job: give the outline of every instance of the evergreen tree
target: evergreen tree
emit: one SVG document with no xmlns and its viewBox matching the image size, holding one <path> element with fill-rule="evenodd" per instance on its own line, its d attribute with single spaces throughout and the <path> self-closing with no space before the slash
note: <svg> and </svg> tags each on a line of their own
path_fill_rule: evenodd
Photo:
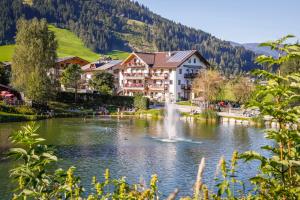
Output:
<svg viewBox="0 0 300 200">
<path fill-rule="evenodd" d="M 37 18 L 28 21 L 23 19 L 19 20 L 17 28 L 16 45 L 14 52 L 12 63 L 12 85 L 19 90 L 24 93 L 26 98 L 36 101 L 40 102 L 44 102 L 48 100 L 51 96 L 53 89 L 50 78 L 47 75 L 49 69 L 55 66 L 57 44 L 54 33 L 48 30 L 48 23 L 44 20 L 39 21 Z"/>
<path fill-rule="evenodd" d="M 7 68 L 0 62 L 0 84 L 8 85 L 9 84 L 10 76 L 11 73 L 9 69 Z"/>
</svg>

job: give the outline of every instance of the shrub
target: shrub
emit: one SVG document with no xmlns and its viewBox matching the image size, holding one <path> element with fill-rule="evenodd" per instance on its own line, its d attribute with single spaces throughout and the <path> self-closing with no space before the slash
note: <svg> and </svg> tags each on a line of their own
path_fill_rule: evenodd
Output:
<svg viewBox="0 0 300 200">
<path fill-rule="evenodd" d="M 29 121 L 33 121 L 37 120 L 46 119 L 47 117 L 48 116 L 38 115 L 32 115 L 16 114 L 10 113 L 0 112 L 0 123 L 7 122 L 14 122 Z"/>
<path fill-rule="evenodd" d="M 18 106 L 14 109 L 18 112 L 17 113 L 21 114 L 30 115 L 34 115 L 38 112 L 36 110 L 28 106 Z"/>
<path fill-rule="evenodd" d="M 217 118 L 217 114 L 214 110 L 210 109 L 205 109 L 201 114 L 202 117 L 206 119 L 213 119 Z"/>
<path fill-rule="evenodd" d="M 139 110 L 146 110 L 149 108 L 150 100 L 146 97 L 141 96 L 143 95 L 136 95 L 134 98 L 134 107 Z"/>
<path fill-rule="evenodd" d="M 95 108 L 104 105 L 111 105 L 115 106 L 120 107 L 132 108 L 134 104 L 134 98 L 130 96 L 115 96 L 99 94 L 87 93 L 79 93 L 77 96 L 77 105 L 90 108 L 95 106 Z M 56 97 L 56 101 L 63 103 L 69 104 L 73 104 L 74 102 L 74 95 L 76 94 L 69 92 L 59 92 Z"/>
<path fill-rule="evenodd" d="M 7 104 L 1 103 L 0 104 L 0 112 L 13 113 L 18 114 L 33 115 L 37 113 L 38 112 L 34 109 L 30 107 L 25 105 L 19 106 L 5 105 Z"/>
</svg>

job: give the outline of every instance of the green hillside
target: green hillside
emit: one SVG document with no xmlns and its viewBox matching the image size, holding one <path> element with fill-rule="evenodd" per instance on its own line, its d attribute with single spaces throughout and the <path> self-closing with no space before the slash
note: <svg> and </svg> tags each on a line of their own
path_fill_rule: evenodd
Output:
<svg viewBox="0 0 300 200">
<path fill-rule="evenodd" d="M 136 1 L 128 0 L 93 0 L 89 1 L 75 0 L 62 1 L 60 0 L 42 0 L 36 1 L 26 0 L 27 4 L 22 3 L 20 0 L 1 0 L 0 5 L 3 14 L 0 17 L 0 22 L 7 22 L 0 29 L 0 44 L 10 44 L 14 40 L 16 29 L 16 24 L 21 15 L 30 20 L 33 17 L 43 18 L 61 28 L 65 28 L 69 30 L 80 38 L 86 46 L 94 52 L 108 54 L 113 50 L 130 51 L 169 51 L 197 49 L 212 65 L 217 66 L 224 74 L 231 75 L 261 67 L 254 62 L 256 57 L 255 53 L 239 46 L 232 46 L 230 42 L 221 40 L 206 32 L 186 26 L 182 24 L 169 20 L 158 15 Z M 26 10 L 25 14 L 22 10 Z"/>
<path fill-rule="evenodd" d="M 87 60 L 91 62 L 96 60 L 100 58 L 100 54 L 95 53 L 88 48 L 84 46 L 84 44 L 81 39 L 76 36 L 75 34 L 68 30 L 58 28 L 50 24 L 49 29 L 54 32 L 55 32 L 56 38 L 58 42 L 58 47 L 57 54 L 58 52 L 58 57 L 73 56 L 77 56 Z M 14 45 L 6 45 L 4 46 L 0 46 L 0 61 L 10 61 L 12 57 L 14 49 Z M 129 53 L 121 51 L 113 51 L 111 52 L 106 54 L 110 56 L 114 59 L 123 59 L 127 57 Z"/>
<path fill-rule="evenodd" d="M 3 45 L 5 46 L 0 46 L 0 61 L 10 61 L 12 57 L 14 49 L 14 45 Z"/>
<path fill-rule="evenodd" d="M 100 55 L 93 52 L 91 50 L 84 46 L 84 44 L 81 39 L 80 39 L 73 33 L 68 30 L 64 29 L 61 29 L 51 25 L 50 24 L 49 29 L 55 33 L 58 43 L 58 47 L 57 54 L 58 52 L 58 57 L 62 57 L 71 56 L 71 55 L 80 57 L 89 61 L 94 61 L 100 58 Z"/>
</svg>

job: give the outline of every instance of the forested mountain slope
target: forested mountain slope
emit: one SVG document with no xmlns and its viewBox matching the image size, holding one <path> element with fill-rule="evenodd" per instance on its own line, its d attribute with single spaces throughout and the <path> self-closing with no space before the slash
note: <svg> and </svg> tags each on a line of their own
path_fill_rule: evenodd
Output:
<svg viewBox="0 0 300 200">
<path fill-rule="evenodd" d="M 29 19 L 35 17 L 42 18 L 46 18 L 48 22 L 54 24 L 59 27 L 69 29 L 81 38 L 84 42 L 86 46 L 99 53 L 104 53 L 113 50 L 123 50 L 130 51 L 134 50 L 143 51 L 160 51 L 177 50 L 198 49 L 211 63 L 216 64 L 227 73 L 234 73 L 238 71 L 247 71 L 256 67 L 254 63 L 255 54 L 251 51 L 246 50 L 242 47 L 234 47 L 228 42 L 220 40 L 210 34 L 168 20 L 152 12 L 147 8 L 129 0 L 90 0 L 86 1 L 78 0 L 35 0 L 23 2 L 22 0 L 1 0 L 0 5 L 2 11 L 0 14 L 0 45 L 13 43 L 16 29 L 16 21 L 21 17 Z"/>
</svg>

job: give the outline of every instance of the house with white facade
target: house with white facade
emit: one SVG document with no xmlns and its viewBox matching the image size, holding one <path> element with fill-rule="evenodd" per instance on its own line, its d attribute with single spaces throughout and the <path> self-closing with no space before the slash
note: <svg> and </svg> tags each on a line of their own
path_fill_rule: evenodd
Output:
<svg viewBox="0 0 300 200">
<path fill-rule="evenodd" d="M 193 80 L 201 70 L 206 68 L 210 65 L 203 56 L 196 50 L 191 50 L 187 51 L 159 52 L 152 53 L 136 52 L 131 53 L 120 65 L 119 74 L 119 87 L 121 90 L 123 95 L 132 96 L 139 93 L 144 95 L 152 99 L 160 101 L 170 100 L 172 101 L 187 100 L 192 99 L 194 95 L 192 93 L 191 88 Z"/>
<path fill-rule="evenodd" d="M 95 74 L 101 72 L 105 72 L 103 71 L 110 73 L 114 75 L 114 83 L 116 91 L 118 90 L 119 84 L 119 65 L 120 65 L 122 61 L 120 60 L 112 60 L 108 59 L 110 60 L 101 60 L 90 63 L 81 67 L 81 68 L 83 71 L 82 79 L 84 82 L 84 84 L 83 84 L 86 91 L 91 91 L 91 89 L 88 84 L 89 80 L 91 80 Z"/>
</svg>

